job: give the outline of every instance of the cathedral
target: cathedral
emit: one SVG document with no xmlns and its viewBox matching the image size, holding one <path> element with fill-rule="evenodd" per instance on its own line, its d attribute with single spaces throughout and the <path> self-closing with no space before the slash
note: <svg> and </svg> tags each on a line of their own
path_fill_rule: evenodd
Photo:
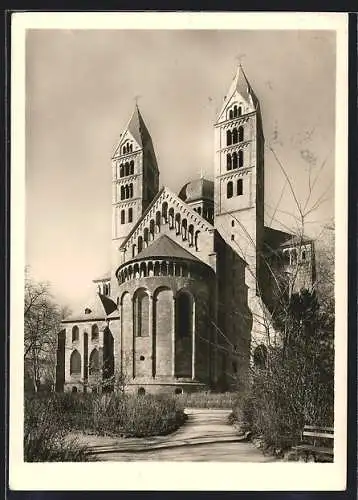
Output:
<svg viewBox="0 0 358 500">
<path fill-rule="evenodd" d="M 297 236 L 264 226 L 264 136 L 259 102 L 241 66 L 238 67 L 214 125 L 213 138 L 215 146 L 213 181 L 202 177 L 189 181 L 176 194 L 166 187 L 159 189 L 159 169 L 151 136 L 137 105 L 120 139 L 112 159 L 112 257 L 111 270 L 93 280 L 96 288 L 91 302 L 65 320 L 59 337 L 57 361 L 57 391 L 112 391 L 125 386 L 127 390 L 141 394 L 163 392 L 175 394 L 208 389 L 224 390 L 246 386 L 250 364 L 264 362 L 270 311 L 271 280 L 267 269 L 279 262 L 286 276 L 295 265 L 299 285 L 304 286 L 314 279 L 313 242 L 308 240 L 297 242 Z M 264 264 L 272 256 L 270 267 Z"/>
</svg>

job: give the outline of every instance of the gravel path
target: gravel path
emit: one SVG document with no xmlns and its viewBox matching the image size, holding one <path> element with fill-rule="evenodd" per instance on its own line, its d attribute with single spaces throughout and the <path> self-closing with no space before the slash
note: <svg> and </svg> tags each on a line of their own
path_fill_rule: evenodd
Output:
<svg viewBox="0 0 358 500">
<path fill-rule="evenodd" d="M 237 434 L 234 427 L 226 423 L 230 410 L 210 409 L 186 409 L 185 411 L 188 415 L 188 420 L 179 430 L 167 436 L 159 436 L 151 438 L 130 438 L 126 439 L 98 436 L 76 435 L 80 440 L 88 445 L 96 456 L 97 460 L 104 461 L 208 461 L 241 462 L 272 462 L 277 460 L 272 457 L 266 457 L 249 442 L 245 442 Z"/>
</svg>

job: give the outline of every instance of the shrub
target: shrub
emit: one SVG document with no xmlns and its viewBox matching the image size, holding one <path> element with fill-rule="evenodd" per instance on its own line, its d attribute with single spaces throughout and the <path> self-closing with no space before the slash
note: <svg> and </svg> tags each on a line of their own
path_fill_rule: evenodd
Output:
<svg viewBox="0 0 358 500">
<path fill-rule="evenodd" d="M 69 440 L 68 435 L 70 431 L 78 431 L 103 435 L 139 437 L 168 434 L 179 428 L 185 422 L 186 416 L 183 410 L 174 398 L 159 397 L 149 395 L 139 396 L 120 394 L 101 394 L 65 393 L 48 395 L 35 395 L 25 398 L 25 424 L 24 447 L 26 461 L 83 461 L 91 459 L 88 450 L 82 446 L 74 439 Z"/>
<path fill-rule="evenodd" d="M 221 393 L 209 392 L 194 392 L 192 393 L 182 394 L 175 396 L 178 401 L 183 407 L 192 408 L 211 408 L 228 409 L 232 409 L 236 405 L 237 399 L 237 394 L 230 392 Z"/>
<path fill-rule="evenodd" d="M 56 410 L 56 406 L 52 404 L 54 401 L 50 399 L 42 397 L 25 398 L 24 442 L 24 460 L 28 462 L 75 461 L 89 461 L 91 458 L 89 451 L 85 446 L 79 444 L 76 439 L 67 439 L 67 427 L 64 421 Z"/>
</svg>

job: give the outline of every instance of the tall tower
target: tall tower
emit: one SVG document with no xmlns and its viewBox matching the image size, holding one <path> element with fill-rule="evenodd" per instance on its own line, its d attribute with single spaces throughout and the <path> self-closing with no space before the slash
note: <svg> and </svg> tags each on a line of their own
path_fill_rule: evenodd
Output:
<svg viewBox="0 0 358 500">
<path fill-rule="evenodd" d="M 113 262 L 114 266 L 120 263 L 119 248 L 131 230 L 158 192 L 159 188 L 159 172 L 151 137 L 137 105 L 124 131 L 121 135 L 119 143 L 112 158 L 112 224 Z"/>
<path fill-rule="evenodd" d="M 215 125 L 215 225 L 223 238 L 244 260 L 247 264 L 246 283 L 252 293 L 257 293 L 257 281 L 259 277 L 264 223 L 264 140 L 259 102 L 252 89 L 240 64 L 235 75 Z"/>
</svg>

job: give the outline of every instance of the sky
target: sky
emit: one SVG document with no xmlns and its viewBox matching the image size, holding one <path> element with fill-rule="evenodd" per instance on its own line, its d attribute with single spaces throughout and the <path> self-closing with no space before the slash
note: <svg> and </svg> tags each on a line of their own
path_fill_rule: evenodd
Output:
<svg viewBox="0 0 358 500">
<path fill-rule="evenodd" d="M 299 203 L 304 205 L 311 185 L 312 190 L 306 209 L 317 206 L 305 220 L 305 233 L 314 237 L 320 234 L 322 225 L 332 221 L 334 211 L 335 107 L 335 33 L 331 31 L 159 30 L 53 30 L 28 30 L 26 40 L 26 262 L 33 278 L 50 282 L 57 300 L 73 308 L 80 306 L 95 287 L 91 280 L 106 271 L 110 265 L 111 231 L 111 157 L 137 102 L 154 144 L 160 172 L 160 183 L 176 193 L 189 180 L 201 175 L 213 179 L 214 139 L 214 124 L 239 62 L 243 65 L 246 74 L 260 102 L 266 143 L 265 158 L 265 223 L 278 229 L 295 228 L 297 212 L 290 185 Z M 280 163 L 288 175 L 289 183 L 285 179 Z"/>
</svg>

